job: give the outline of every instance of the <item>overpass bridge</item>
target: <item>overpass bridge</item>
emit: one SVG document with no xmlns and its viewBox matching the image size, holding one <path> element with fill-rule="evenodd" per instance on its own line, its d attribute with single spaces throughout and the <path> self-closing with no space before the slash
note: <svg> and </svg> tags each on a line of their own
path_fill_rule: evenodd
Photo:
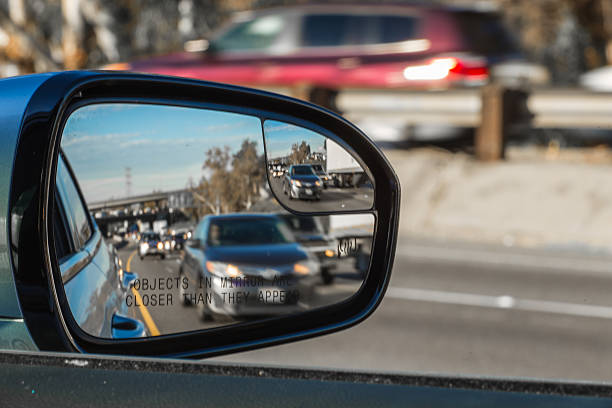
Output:
<svg viewBox="0 0 612 408">
<path fill-rule="evenodd" d="M 146 203 L 154 203 L 157 208 L 171 208 L 180 209 L 193 208 L 193 193 L 188 189 L 181 190 L 177 190 L 165 192 L 156 192 L 148 194 L 119 198 L 113 198 L 106 200 L 88 203 L 89 210 L 93 212 L 104 210 L 116 210 L 127 209 L 136 205 L 141 207 Z"/>
<path fill-rule="evenodd" d="M 105 235 L 114 229 L 135 224 L 147 223 L 151 226 L 154 221 L 165 220 L 168 225 L 187 220 L 183 210 L 189 209 L 194 207 L 193 195 L 191 191 L 187 189 L 164 192 L 156 192 L 148 194 L 133 196 L 88 203 L 88 207 L 90 211 L 94 216 L 99 227 Z M 156 209 L 149 212 L 143 211 L 144 204 L 153 203 Z"/>
</svg>

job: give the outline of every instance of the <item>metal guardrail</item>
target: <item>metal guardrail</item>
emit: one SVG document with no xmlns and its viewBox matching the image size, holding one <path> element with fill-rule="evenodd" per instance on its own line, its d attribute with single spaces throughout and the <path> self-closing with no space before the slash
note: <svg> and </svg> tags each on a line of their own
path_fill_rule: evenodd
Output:
<svg viewBox="0 0 612 408">
<path fill-rule="evenodd" d="M 432 125 L 446 127 L 476 128 L 474 143 L 476 157 L 481 160 L 499 160 L 505 156 L 505 142 L 512 129 L 581 129 L 612 130 L 612 93 L 602 93 L 581 89 L 546 88 L 526 90 L 515 90 L 493 83 L 479 88 L 419 91 L 378 89 L 343 89 L 336 94 L 332 92 L 315 94 L 311 92 L 314 88 L 307 86 L 286 87 L 268 90 L 304 99 L 339 110 L 348 119 L 360 126 L 375 123 L 391 129 L 407 129 L 414 127 Z"/>
<path fill-rule="evenodd" d="M 479 127 L 481 123 L 482 95 L 481 88 L 435 91 L 381 90 L 346 89 L 340 92 L 336 100 L 337 106 L 349 120 L 357 122 L 367 119 L 400 122 L 406 125 L 443 124 L 464 127 Z M 530 92 L 527 101 L 528 110 L 534 115 L 530 125 L 534 128 L 585 128 L 612 129 L 612 93 L 600 93 L 578 89 L 535 89 Z"/>
</svg>

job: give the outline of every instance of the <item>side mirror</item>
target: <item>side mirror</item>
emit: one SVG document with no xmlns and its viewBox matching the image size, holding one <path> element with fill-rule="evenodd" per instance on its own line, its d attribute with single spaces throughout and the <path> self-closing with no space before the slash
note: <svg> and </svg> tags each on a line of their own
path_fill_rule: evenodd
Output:
<svg viewBox="0 0 612 408">
<path fill-rule="evenodd" d="M 202 357 L 256 348 L 330 333 L 352 326 L 368 317 L 381 301 L 389 281 L 398 229 L 400 192 L 398 179 L 382 153 L 367 137 L 345 119 L 312 104 L 279 95 L 238 87 L 185 79 L 124 73 L 65 72 L 36 77 L 19 122 L 23 124 L 15 139 L 15 154 L 9 206 L 12 222 L 10 236 L 16 288 L 24 323 L 40 350 L 75 350 L 94 353 Z M 116 249 L 122 269 L 107 259 L 115 239 L 126 243 Z M 207 237 L 207 246 L 200 251 L 189 250 L 202 244 L 189 233 L 197 228 Z M 126 325 L 115 316 L 129 316 L 136 329 L 117 330 Z M 14 86 L 24 79 L 10 79 L 0 82 L 0 88 Z"/>
<path fill-rule="evenodd" d="M 123 275 L 122 284 L 124 289 L 127 290 L 131 287 L 134 282 L 138 279 L 138 275 L 136 273 L 126 272 L 128 271 L 123 271 Z"/>
<path fill-rule="evenodd" d="M 189 239 L 185 241 L 185 245 L 188 247 L 196 248 L 200 248 L 201 246 L 201 244 L 200 239 Z"/>
</svg>

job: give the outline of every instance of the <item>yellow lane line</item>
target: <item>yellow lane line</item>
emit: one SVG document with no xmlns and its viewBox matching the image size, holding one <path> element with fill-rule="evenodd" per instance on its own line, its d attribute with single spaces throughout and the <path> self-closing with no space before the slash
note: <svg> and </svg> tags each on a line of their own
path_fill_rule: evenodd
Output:
<svg viewBox="0 0 612 408">
<path fill-rule="evenodd" d="M 131 262 L 133 257 L 137 254 L 137 250 L 134 250 L 130 255 L 128 258 L 126 265 L 126 270 L 127 272 L 131 272 Z"/>
<path fill-rule="evenodd" d="M 156 325 L 147 308 L 143 304 L 142 298 L 137 290 L 132 286 L 131 290 L 135 297 L 141 314 L 152 336 L 159 336 L 160 333 Z M 126 264 L 126 272 L 132 272 L 130 270 L 132 258 L 136 255 L 137 251 L 135 250 L 129 257 Z"/>
</svg>

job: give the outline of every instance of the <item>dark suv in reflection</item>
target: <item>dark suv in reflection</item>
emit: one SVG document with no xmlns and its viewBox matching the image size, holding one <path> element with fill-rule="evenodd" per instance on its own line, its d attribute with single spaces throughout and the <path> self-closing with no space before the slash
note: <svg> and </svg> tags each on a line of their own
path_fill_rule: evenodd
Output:
<svg viewBox="0 0 612 408">
<path fill-rule="evenodd" d="M 278 215 L 287 225 L 291 229 L 297 240 L 308 252 L 312 254 L 319 260 L 321 271 L 321 276 L 323 283 L 328 284 L 332 283 L 334 279 L 331 270 L 336 269 L 338 256 L 337 251 L 338 245 L 338 241 L 327 234 L 326 233 L 318 217 L 308 216 L 299 216 L 287 213 L 283 213 Z"/>
<path fill-rule="evenodd" d="M 274 214 L 229 214 L 206 216 L 197 227 L 193 239 L 188 241 L 179 273 L 182 281 L 185 276 L 189 285 L 180 287 L 183 305 L 195 304 L 202 320 L 210 320 L 215 316 L 228 316 L 236 318 L 251 316 L 286 314 L 298 311 L 307 306 L 315 284 L 320 277 L 319 262 L 299 244 L 286 224 Z"/>
<path fill-rule="evenodd" d="M 321 180 L 316 174 L 310 164 L 304 164 L 300 165 L 294 165 L 290 166 L 283 181 L 283 193 L 289 196 L 289 199 L 297 198 L 300 199 L 308 199 L 319 200 L 323 186 L 323 182 Z"/>
<path fill-rule="evenodd" d="M 316 175 L 319 177 L 323 184 L 323 188 L 326 189 L 332 184 L 332 179 L 327 173 L 324 168 L 322 164 L 313 164 L 312 167 Z"/>
</svg>

